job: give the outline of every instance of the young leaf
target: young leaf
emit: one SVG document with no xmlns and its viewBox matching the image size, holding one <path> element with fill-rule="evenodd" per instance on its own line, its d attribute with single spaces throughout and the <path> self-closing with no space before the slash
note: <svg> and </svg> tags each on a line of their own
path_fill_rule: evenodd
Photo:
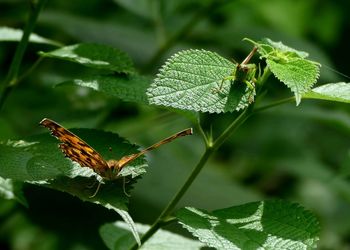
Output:
<svg viewBox="0 0 350 250">
<path fill-rule="evenodd" d="M 233 80 L 224 80 L 235 71 L 237 65 L 213 52 L 202 50 L 186 50 L 176 54 L 169 59 L 162 68 L 147 92 L 148 97 L 151 104 L 161 105 L 181 109 L 213 113 L 230 112 L 242 109 L 249 105 L 252 94 L 252 90 L 245 84 L 233 84 Z M 220 87 L 223 82 L 222 89 Z"/>
<path fill-rule="evenodd" d="M 275 77 L 288 86 L 294 93 L 296 100 L 296 104 L 299 105 L 301 100 L 302 95 L 310 90 L 311 88 L 316 82 L 319 75 L 319 66 L 311 61 L 303 59 L 295 59 L 288 61 L 288 63 L 277 62 L 273 60 L 267 59 L 266 61 L 268 66 Z"/>
<path fill-rule="evenodd" d="M 106 94 L 112 96 L 122 99 L 123 101 L 127 101 L 139 103 L 144 104 L 148 104 L 147 97 L 145 93 L 150 84 L 150 80 L 146 77 L 140 76 L 133 74 L 134 75 L 121 76 L 103 75 L 99 75 L 91 76 L 64 82 L 57 85 L 59 86 L 74 85 L 91 88 L 95 90 Z"/>
<path fill-rule="evenodd" d="M 103 69 L 112 71 L 120 73 L 131 73 L 135 72 L 132 62 L 130 58 L 126 53 L 119 50 L 115 48 L 104 45 L 99 44 L 85 43 L 80 43 L 82 44 L 77 44 L 63 47 L 49 52 L 40 52 L 39 54 L 44 57 L 56 58 L 58 59 L 70 61 L 81 64 L 85 66 L 94 68 L 99 69 Z"/>
<path fill-rule="evenodd" d="M 265 58 L 268 66 L 277 79 L 278 79 L 290 88 L 294 93 L 296 100 L 296 104 L 299 105 L 303 94 L 308 92 L 318 79 L 320 70 L 320 64 L 316 63 L 316 62 L 305 59 L 309 54 L 305 52 L 296 50 L 285 45 L 281 42 L 275 42 L 267 38 L 258 43 L 247 39 L 255 44 L 258 48 L 261 58 Z"/>
<path fill-rule="evenodd" d="M 319 86 L 304 94 L 303 96 L 304 98 L 317 99 L 333 101 L 341 102 L 350 103 L 350 83 L 338 82 L 340 83 L 331 83 Z"/>
<path fill-rule="evenodd" d="M 247 250 L 264 249 L 311 249 L 316 247 L 319 231 L 319 225 L 314 215 L 310 212 L 305 210 L 298 205 L 282 201 L 262 201 L 249 203 L 242 205 L 209 212 L 189 207 L 180 209 L 176 215 L 183 227 L 209 246 L 219 249 L 243 249 Z"/>
<path fill-rule="evenodd" d="M 0 41 L 15 41 L 17 42 L 21 40 L 23 34 L 23 30 L 7 27 L 0 27 Z M 39 43 L 48 44 L 56 46 L 62 46 L 62 44 L 56 41 L 45 38 L 38 35 L 32 32 L 29 38 L 29 41 L 33 43 Z"/>
<path fill-rule="evenodd" d="M 295 57 L 304 58 L 308 57 L 309 55 L 307 52 L 298 50 L 295 49 L 285 45 L 280 41 L 278 42 L 272 41 L 272 40 L 268 38 L 264 38 L 263 40 L 262 38 L 262 42 L 257 42 L 259 51 L 262 56 L 265 57 L 273 56 L 273 53 L 275 53 L 278 51 L 292 58 L 293 54 Z M 277 51 L 273 51 L 275 48 Z"/>
<path fill-rule="evenodd" d="M 197 250 L 203 248 L 204 244 L 184 237 L 164 230 L 158 230 L 147 242 L 138 249 L 145 250 L 155 250 L 159 249 L 176 250 L 184 250 L 182 249 L 191 250 Z M 108 249 L 114 250 L 118 250 L 129 249 L 134 243 L 130 230 L 125 223 L 121 222 L 116 222 L 114 223 L 109 223 L 101 226 L 99 231 L 102 238 Z M 142 235 L 149 229 L 149 226 L 136 223 L 136 228 L 138 233 Z"/>
</svg>

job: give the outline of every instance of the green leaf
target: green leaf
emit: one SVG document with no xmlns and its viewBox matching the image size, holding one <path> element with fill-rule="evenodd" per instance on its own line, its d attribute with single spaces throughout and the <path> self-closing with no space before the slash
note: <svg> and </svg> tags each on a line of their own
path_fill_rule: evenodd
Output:
<svg viewBox="0 0 350 250">
<path fill-rule="evenodd" d="M 333 101 L 341 102 L 350 103 L 350 83 L 340 82 L 338 83 L 331 83 L 327 84 L 314 88 L 310 91 L 304 94 L 303 96 L 304 98 L 317 99 Z"/>
<path fill-rule="evenodd" d="M 161 105 L 181 109 L 213 113 L 230 112 L 242 109 L 248 106 L 253 92 L 244 84 L 233 84 L 233 80 L 223 80 L 232 75 L 236 68 L 235 64 L 213 52 L 202 50 L 186 50 L 176 54 L 169 59 L 162 68 L 147 92 L 148 97 L 151 104 Z M 223 81 L 222 89 L 219 88 Z"/>
<path fill-rule="evenodd" d="M 277 42 L 273 41 L 272 40 L 268 38 L 264 38 L 263 40 L 262 38 L 262 42 L 258 42 L 258 50 L 262 56 L 268 58 L 272 56 L 271 52 L 275 49 L 281 53 L 288 55 L 290 57 L 294 55 L 297 57 L 301 58 L 305 58 L 308 57 L 309 54 L 308 53 L 303 51 L 297 50 L 288 46 L 284 45 L 281 41 Z M 267 50 L 265 51 L 261 50 L 261 48 L 263 48 Z M 270 47 L 270 49 L 267 48 Z"/>
<path fill-rule="evenodd" d="M 134 74 L 132 75 L 123 76 L 107 75 L 100 75 L 92 76 L 76 79 L 58 84 L 58 86 L 74 85 L 91 88 L 97 91 L 99 91 L 108 95 L 116 97 L 126 101 L 134 102 L 144 104 L 148 104 L 147 96 L 146 95 L 146 91 L 150 84 L 150 79 L 148 78 Z"/>
<path fill-rule="evenodd" d="M 247 250 L 264 249 L 311 249 L 316 247 L 319 231 L 319 225 L 314 215 L 310 212 L 305 210 L 297 204 L 293 204 L 283 201 L 263 201 L 259 202 L 254 202 L 210 212 L 189 207 L 180 209 L 176 215 L 183 227 L 209 246 L 219 249 L 243 249 Z"/>
<path fill-rule="evenodd" d="M 23 34 L 23 30 L 7 27 L 0 27 L 0 41 L 15 41 L 17 42 L 21 40 Z M 56 46 L 61 46 L 63 45 L 59 42 L 42 37 L 32 32 L 29 38 L 29 41 L 33 43 L 39 43 L 48 44 Z"/>
<path fill-rule="evenodd" d="M 109 209 L 112 209 L 121 215 L 131 228 L 134 228 L 132 220 L 127 211 L 128 198 L 126 193 L 130 193 L 135 178 L 145 172 L 146 161 L 141 157 L 135 160 L 122 169 L 120 173 L 121 178 L 114 181 L 106 181 L 101 187 L 97 195 L 91 198 L 91 195 L 95 192 L 99 178 L 90 168 L 82 167 L 78 164 L 65 157 L 58 147 L 59 141 L 48 133 L 27 138 L 27 141 L 11 141 L 7 143 L 0 144 L 0 177 L 10 179 L 24 181 L 66 192 L 82 200 L 101 205 Z M 71 129 L 70 131 L 76 134 L 90 145 L 106 159 L 119 159 L 123 156 L 138 152 L 136 146 L 115 134 L 91 129 Z M 138 235 L 134 234 L 137 241 L 139 241 Z M 135 229 L 131 230 L 136 233 Z"/>
<path fill-rule="evenodd" d="M 23 188 L 23 182 L 14 181 L 10 179 L 5 179 L 1 177 L 0 178 L 0 197 L 10 200 L 16 200 L 26 207 L 28 207 L 28 204 L 26 199 L 24 196 L 22 188 Z"/>
<path fill-rule="evenodd" d="M 268 59 L 266 61 L 271 71 L 275 76 L 278 79 L 289 87 L 294 93 L 296 100 L 296 104 L 299 105 L 301 100 L 302 95 L 310 90 L 311 88 L 316 82 L 319 75 L 319 66 L 316 64 L 310 61 L 302 59 L 296 59 L 292 60 L 287 63 L 281 63 Z"/>
<path fill-rule="evenodd" d="M 246 38 L 258 48 L 261 58 L 265 58 L 267 64 L 274 76 L 290 88 L 294 93 L 296 100 L 296 105 L 300 104 L 302 95 L 310 91 L 312 86 L 315 84 L 319 76 L 320 70 L 320 64 L 309 60 L 305 59 L 309 54 L 303 51 L 299 51 L 285 45 L 281 42 L 275 42 L 267 38 L 266 38 L 259 42 L 255 42 Z"/>
<path fill-rule="evenodd" d="M 130 58 L 126 53 L 119 50 L 115 48 L 100 44 L 84 43 L 80 43 L 82 44 L 77 44 L 63 47 L 49 52 L 41 52 L 39 53 L 41 56 L 60 59 L 69 61 L 81 64 L 88 67 L 92 67 L 92 68 L 109 70 L 120 73 L 131 73 L 135 72 L 132 62 Z"/>
<path fill-rule="evenodd" d="M 204 246 L 203 244 L 197 241 L 192 240 L 179 235 L 160 229 L 147 241 L 138 249 L 147 250 L 158 250 L 162 249 L 173 250 L 184 250 L 182 249 L 191 250 L 197 250 Z M 134 243 L 131 236 L 130 232 L 125 223 L 121 222 L 117 222 L 113 223 L 109 223 L 101 226 L 99 231 L 102 238 L 107 247 L 112 250 L 118 250 L 129 249 Z M 137 223 L 136 228 L 139 234 L 144 234 L 149 228 L 149 226 Z"/>
<path fill-rule="evenodd" d="M 31 137 L 24 141 L 11 141 L 0 144 L 0 149 L 3 154 L 0 154 L 0 175 L 4 178 L 10 178 L 16 180 L 34 182 L 46 181 L 65 176 L 70 178 L 74 178 L 78 176 L 91 177 L 96 174 L 89 168 L 82 168 L 76 163 L 67 158 L 65 158 L 63 154 L 58 148 L 59 141 L 48 133 Z M 119 159 L 123 156 L 137 152 L 137 146 L 131 144 L 125 139 L 113 133 L 90 129 L 71 129 L 70 131 L 77 135 L 85 141 L 97 151 L 101 154 L 104 159 Z M 146 164 L 145 160 L 141 157 L 133 161 L 120 172 L 121 177 L 130 175 L 134 178 L 144 173 Z"/>
</svg>

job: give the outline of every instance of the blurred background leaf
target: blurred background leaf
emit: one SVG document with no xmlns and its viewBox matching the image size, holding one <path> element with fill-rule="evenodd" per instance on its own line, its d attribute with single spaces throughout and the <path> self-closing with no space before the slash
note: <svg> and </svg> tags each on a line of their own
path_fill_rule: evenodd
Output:
<svg viewBox="0 0 350 250">
<path fill-rule="evenodd" d="M 251 45 L 241 40 L 246 37 L 256 40 L 267 37 L 299 50 L 309 52 L 310 59 L 323 64 L 317 86 L 332 82 L 350 82 L 328 67 L 349 75 L 349 15 L 350 3 L 346 1 L 304 1 L 298 0 L 236 1 L 125 1 L 77 0 L 73 1 L 48 1 L 40 16 L 34 32 L 40 36 L 67 45 L 79 43 L 97 43 L 114 47 L 130 55 L 137 71 L 154 79 L 159 67 L 169 56 L 183 49 L 204 49 L 214 51 L 225 57 L 240 61 L 250 52 Z M 190 206 L 213 210 L 267 198 L 281 198 L 301 203 L 319 217 L 322 229 L 318 249 L 348 249 L 350 245 L 350 206 L 349 193 L 350 167 L 350 109 L 348 104 L 305 99 L 297 109 L 294 104 L 287 104 L 252 117 L 214 156 L 182 200 L 179 206 Z M 143 104 L 130 99 L 126 101 L 117 95 L 110 95 L 79 86 L 62 86 L 53 88 L 56 84 L 102 73 L 97 70 L 58 60 L 45 58 L 10 94 L 1 112 L 0 123 L 0 141 L 15 140 L 43 131 L 36 125 L 43 117 L 50 117 L 70 127 L 98 128 L 116 132 L 131 141 L 143 146 L 149 145 L 161 138 L 169 136 L 169 131 L 176 131 L 191 126 L 189 121 L 177 113 Z M 83 202 L 64 193 L 24 183 L 23 190 L 29 209 L 12 200 L 0 200 L 0 249 L 106 249 L 98 234 L 98 229 L 102 224 L 120 219 L 117 214 L 91 203 Z M 181 140 L 165 146 L 147 156 L 150 167 L 133 191 L 129 211 L 136 222 L 151 224 L 188 176 L 204 149 L 201 138 L 195 135 L 189 140 Z M 28 14 L 29 5 L 27 1 L 0 1 L 0 26 L 22 29 Z M 226 127 L 234 117 L 235 113 L 222 115 L 207 114 L 201 117 L 205 129 L 216 135 Z M 16 42 L 0 42 L 0 83 L 4 80 L 16 47 Z M 38 51 L 49 51 L 54 49 L 52 45 L 31 43 L 26 51 L 21 72 L 28 70 L 38 58 Z M 268 93 L 264 98 L 263 103 L 290 96 L 289 91 L 272 79 L 268 83 Z M 169 225 L 166 229 L 189 236 L 180 226 Z"/>
</svg>

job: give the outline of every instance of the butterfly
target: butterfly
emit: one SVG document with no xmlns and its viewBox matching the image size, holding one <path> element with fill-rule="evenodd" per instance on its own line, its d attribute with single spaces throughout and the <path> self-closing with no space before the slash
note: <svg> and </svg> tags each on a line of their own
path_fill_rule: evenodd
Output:
<svg viewBox="0 0 350 250">
<path fill-rule="evenodd" d="M 118 160 L 112 159 L 106 160 L 93 148 L 83 140 L 54 121 L 46 118 L 45 118 L 39 123 L 50 130 L 52 135 L 56 137 L 61 142 L 58 146 L 67 157 L 76 162 L 81 166 L 90 168 L 104 179 L 113 180 L 119 178 L 119 174 L 123 167 L 137 158 L 152 150 L 157 148 L 162 145 L 170 142 L 180 137 L 194 134 L 192 128 L 188 128 L 158 142 L 149 147 L 144 149 L 137 153 L 124 156 Z"/>
</svg>

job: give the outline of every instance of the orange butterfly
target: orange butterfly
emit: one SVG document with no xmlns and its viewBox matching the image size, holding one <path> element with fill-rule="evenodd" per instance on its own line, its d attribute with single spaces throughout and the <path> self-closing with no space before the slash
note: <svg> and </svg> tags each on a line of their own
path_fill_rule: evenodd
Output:
<svg viewBox="0 0 350 250">
<path fill-rule="evenodd" d="M 50 130 L 52 135 L 62 142 L 59 144 L 59 148 L 64 152 L 65 156 L 78 163 L 83 167 L 87 167 L 91 168 L 98 174 L 102 177 L 108 180 L 112 180 L 117 179 L 120 172 L 122 168 L 132 161 L 141 156 L 147 152 L 152 150 L 179 137 L 193 134 L 192 128 L 187 129 L 177 133 L 143 150 L 138 153 L 127 155 L 118 160 L 106 160 L 95 150 L 79 137 L 52 120 L 45 118 L 39 124 L 46 127 Z"/>
</svg>

